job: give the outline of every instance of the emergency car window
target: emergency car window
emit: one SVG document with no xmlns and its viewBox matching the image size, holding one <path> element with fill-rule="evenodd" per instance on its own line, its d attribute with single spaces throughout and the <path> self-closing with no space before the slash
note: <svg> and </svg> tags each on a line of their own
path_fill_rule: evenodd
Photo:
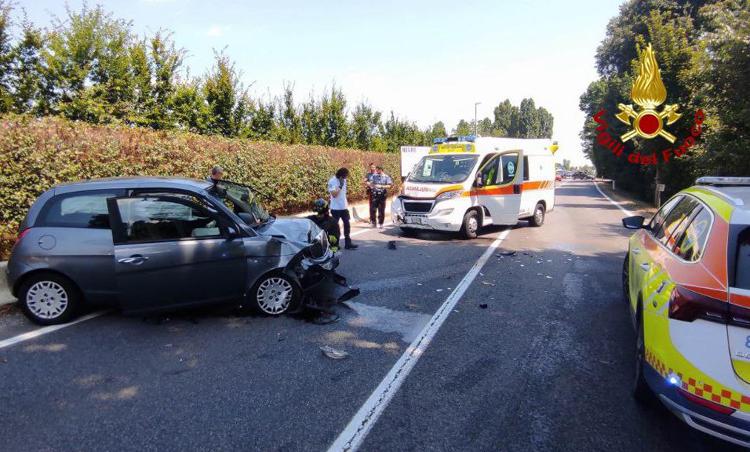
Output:
<svg viewBox="0 0 750 452">
<path fill-rule="evenodd" d="M 736 259 L 735 283 L 733 287 L 750 290 L 750 228 L 745 228 L 739 235 L 738 245 Z"/>
<path fill-rule="evenodd" d="M 655 238 L 659 239 L 663 236 L 663 232 L 661 229 L 663 223 L 666 216 L 671 210 L 682 198 L 682 196 L 676 196 L 668 201 L 667 203 L 662 206 L 652 219 L 649 225 L 649 229 L 650 229 Z"/>
<path fill-rule="evenodd" d="M 703 254 L 711 223 L 711 215 L 707 209 L 702 209 L 689 224 L 674 250 L 676 254 L 685 260 L 690 261 L 698 261 Z"/>
<path fill-rule="evenodd" d="M 529 178 L 529 165 L 528 156 L 524 156 L 523 161 L 523 180 L 528 182 Z"/>
<path fill-rule="evenodd" d="M 470 175 L 478 159 L 478 155 L 431 155 L 422 158 L 409 177 L 408 181 L 428 183 L 457 183 L 465 181 Z"/>
<path fill-rule="evenodd" d="M 500 157 L 498 156 L 493 158 L 482 167 L 481 172 L 481 176 L 482 184 L 485 186 L 497 185 L 499 183 L 497 181 L 503 179 L 499 174 L 502 170 L 500 166 Z"/>
<path fill-rule="evenodd" d="M 502 165 L 502 179 L 498 180 L 498 184 L 504 184 L 511 183 L 515 178 L 518 167 L 518 154 L 506 154 L 501 157 Z"/>
<path fill-rule="evenodd" d="M 698 205 L 697 201 L 690 197 L 684 197 L 666 216 L 660 231 L 661 236 L 659 239 L 661 243 L 671 249 L 673 248 L 678 237 L 676 234 L 677 231 L 685 220 L 693 211 Z"/>
</svg>

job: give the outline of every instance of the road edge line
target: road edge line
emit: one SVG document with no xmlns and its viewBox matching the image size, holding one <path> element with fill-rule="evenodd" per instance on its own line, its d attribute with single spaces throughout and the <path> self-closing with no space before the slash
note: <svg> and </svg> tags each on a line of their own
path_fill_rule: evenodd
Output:
<svg viewBox="0 0 750 452">
<path fill-rule="evenodd" d="M 597 181 L 593 181 L 592 183 L 600 194 L 617 207 L 628 216 L 635 216 L 633 215 L 635 214 L 621 206 L 619 202 L 615 201 L 601 190 L 598 185 Z"/>
<path fill-rule="evenodd" d="M 453 309 L 497 248 L 507 236 L 511 230 L 510 228 L 503 231 L 478 259 L 443 303 L 433 315 L 417 337 L 409 346 L 360 408 L 329 448 L 327 452 L 355 451 L 360 447 L 369 432 L 388 405 L 431 342 L 434 337 Z"/>
<path fill-rule="evenodd" d="M 107 311 L 101 311 L 86 315 L 68 323 L 43 327 L 2 340 L 0 340 L 0 349 L 4 348 L 33 339 L 37 338 L 42 336 L 59 330 L 103 315 Z"/>
</svg>

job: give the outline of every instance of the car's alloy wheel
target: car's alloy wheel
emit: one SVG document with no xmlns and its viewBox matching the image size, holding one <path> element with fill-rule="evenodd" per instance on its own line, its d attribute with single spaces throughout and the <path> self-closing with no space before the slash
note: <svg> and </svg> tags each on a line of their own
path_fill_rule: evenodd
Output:
<svg viewBox="0 0 750 452">
<path fill-rule="evenodd" d="M 61 275 L 49 273 L 43 273 L 31 277 L 22 284 L 19 290 L 19 298 L 21 307 L 26 316 L 36 323 L 44 325 L 60 324 L 69 321 L 76 313 L 80 306 L 81 298 L 74 284 Z"/>
<path fill-rule="evenodd" d="M 286 278 L 279 276 L 270 276 L 263 280 L 258 286 L 256 292 L 256 300 L 257 306 L 263 313 L 271 315 L 279 315 L 288 311 L 294 300 L 295 294 L 295 289 L 291 282 Z"/>
<path fill-rule="evenodd" d="M 65 289 L 59 284 L 53 281 L 39 281 L 32 285 L 26 293 L 26 297 L 25 301 L 28 308 L 32 313 L 40 318 L 48 320 L 57 318 L 63 314 L 68 307 L 69 301 L 69 296 Z"/>
<path fill-rule="evenodd" d="M 644 376 L 645 354 L 645 349 L 644 330 L 642 316 L 639 314 L 637 318 L 637 335 L 635 351 L 635 370 L 633 388 L 632 393 L 634 398 L 639 402 L 647 404 L 651 402 L 653 398 L 651 390 L 646 381 Z"/>
</svg>

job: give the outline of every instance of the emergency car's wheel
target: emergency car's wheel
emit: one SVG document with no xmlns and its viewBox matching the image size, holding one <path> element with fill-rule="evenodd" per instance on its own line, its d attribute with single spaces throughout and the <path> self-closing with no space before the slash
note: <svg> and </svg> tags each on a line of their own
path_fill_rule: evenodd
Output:
<svg viewBox="0 0 750 452">
<path fill-rule="evenodd" d="M 476 238 L 480 226 L 478 214 L 476 210 L 469 210 L 464 216 L 461 232 L 465 239 L 472 239 Z"/>
<path fill-rule="evenodd" d="M 19 288 L 19 299 L 21 309 L 28 318 L 39 325 L 51 325 L 65 323 L 71 320 L 81 308 L 82 298 L 78 290 L 72 282 L 63 276 L 52 273 L 39 273 L 28 278 Z"/>
<path fill-rule="evenodd" d="M 252 306 L 253 310 L 265 315 L 278 316 L 286 313 L 296 308 L 300 302 L 301 296 L 301 292 L 297 284 L 287 277 L 281 274 L 270 274 L 263 277 L 256 283 L 251 292 L 253 305 Z"/>
<path fill-rule="evenodd" d="M 645 346 L 643 322 L 640 310 L 637 316 L 637 335 L 635 351 L 635 372 L 632 393 L 634 399 L 640 403 L 647 404 L 653 400 L 653 394 L 645 379 L 644 373 L 645 361 Z"/>
<path fill-rule="evenodd" d="M 531 225 L 535 227 L 539 227 L 543 225 L 545 218 L 545 209 L 543 203 L 538 203 L 535 207 L 534 214 L 529 220 Z"/>
</svg>

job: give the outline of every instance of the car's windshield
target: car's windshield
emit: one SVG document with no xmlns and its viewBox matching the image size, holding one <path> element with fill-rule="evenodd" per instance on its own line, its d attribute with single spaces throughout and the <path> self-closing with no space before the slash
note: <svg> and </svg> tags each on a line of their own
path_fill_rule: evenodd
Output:
<svg viewBox="0 0 750 452">
<path fill-rule="evenodd" d="M 222 180 L 208 188 L 208 193 L 219 199 L 236 214 L 237 214 L 247 223 L 251 225 L 264 223 L 273 218 L 262 206 L 258 200 L 256 194 L 252 188 L 238 183 Z"/>
<path fill-rule="evenodd" d="M 462 182 L 468 178 L 478 159 L 477 155 L 464 155 L 431 155 L 423 157 L 410 175 L 408 180 L 414 182 L 437 183 L 455 183 Z"/>
</svg>

